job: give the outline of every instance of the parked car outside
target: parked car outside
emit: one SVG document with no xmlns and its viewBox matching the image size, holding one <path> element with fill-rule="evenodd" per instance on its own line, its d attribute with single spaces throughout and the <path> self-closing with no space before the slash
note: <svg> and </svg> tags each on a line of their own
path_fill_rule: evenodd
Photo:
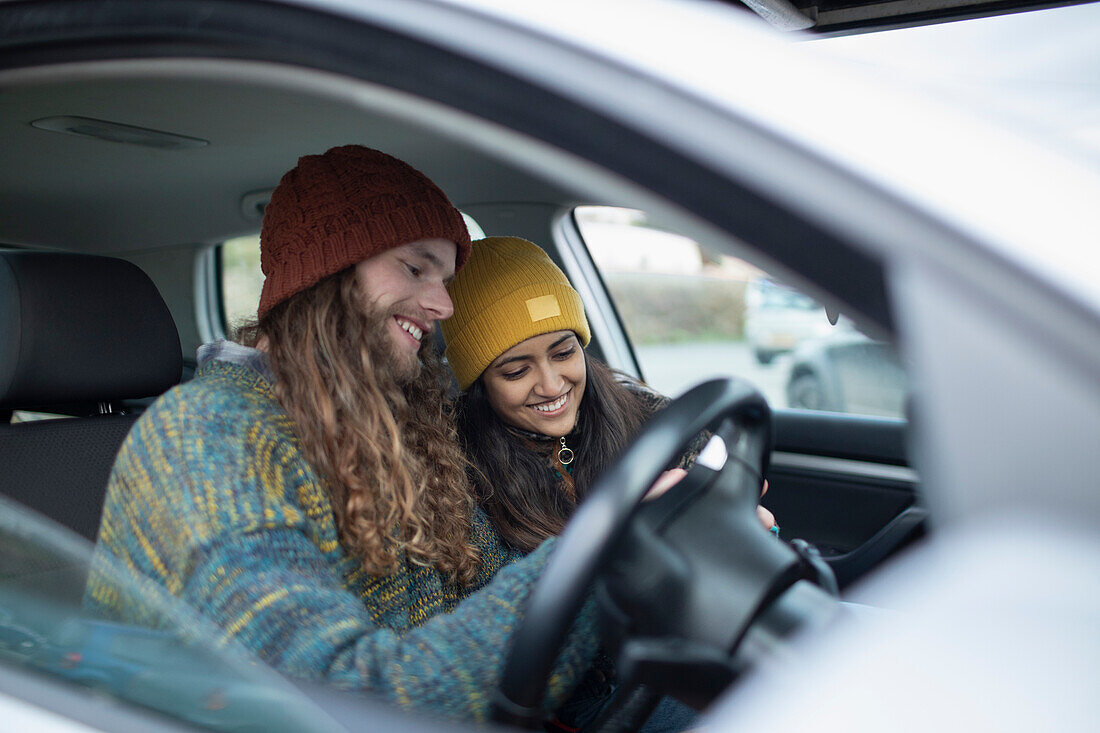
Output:
<svg viewBox="0 0 1100 733">
<path fill-rule="evenodd" d="M 802 409 L 890 417 L 904 417 L 908 388 L 906 372 L 893 347 L 888 343 L 871 339 L 855 329 L 846 329 L 825 336 L 802 341 L 793 352 L 786 389 L 788 407 Z"/>
<path fill-rule="evenodd" d="M 756 278 L 749 283 L 745 292 L 745 337 L 757 361 L 763 365 L 771 364 L 777 355 L 789 353 L 804 341 L 828 335 L 838 328 L 829 322 L 825 309 L 811 298 L 795 290 L 765 278 Z"/>
</svg>

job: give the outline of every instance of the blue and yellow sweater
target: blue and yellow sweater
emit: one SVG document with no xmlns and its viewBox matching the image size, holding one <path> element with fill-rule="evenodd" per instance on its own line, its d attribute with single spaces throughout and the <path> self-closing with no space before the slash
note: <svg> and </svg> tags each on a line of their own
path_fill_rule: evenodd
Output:
<svg viewBox="0 0 1100 733">
<path fill-rule="evenodd" d="M 483 566 L 471 587 L 456 586 L 434 569 L 406 561 L 398 572 L 382 577 L 369 576 L 340 543 L 326 485 L 302 456 L 289 418 L 274 396 L 268 374 L 254 358 L 205 361 L 193 380 L 162 395 L 141 417 L 121 448 L 111 477 L 85 601 L 92 610 L 129 623 L 161 624 L 156 602 L 131 588 L 156 586 L 181 599 L 285 675 L 371 691 L 401 705 L 460 719 L 485 719 L 523 603 L 547 559 L 552 540 L 524 558 L 504 545 L 481 511 L 476 512 L 471 540 L 480 548 Z M 559 704 L 592 659 L 597 639 L 589 608 L 577 622 L 551 680 L 547 707 Z"/>
</svg>

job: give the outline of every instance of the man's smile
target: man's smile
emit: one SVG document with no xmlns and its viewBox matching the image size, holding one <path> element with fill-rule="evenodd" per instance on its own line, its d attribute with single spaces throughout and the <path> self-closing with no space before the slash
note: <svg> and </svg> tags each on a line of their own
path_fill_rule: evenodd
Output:
<svg viewBox="0 0 1100 733">
<path fill-rule="evenodd" d="M 414 340 L 418 343 L 422 341 L 426 327 L 416 322 L 401 316 L 394 316 L 394 319 L 399 327 L 409 335 Z"/>
</svg>

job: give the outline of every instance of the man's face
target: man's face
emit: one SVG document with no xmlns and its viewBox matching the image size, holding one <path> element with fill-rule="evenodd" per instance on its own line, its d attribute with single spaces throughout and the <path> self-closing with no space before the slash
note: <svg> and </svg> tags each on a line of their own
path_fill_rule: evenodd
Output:
<svg viewBox="0 0 1100 733">
<path fill-rule="evenodd" d="M 453 306 L 445 286 L 454 278 L 457 249 L 455 243 L 442 239 L 424 239 L 387 250 L 360 262 L 355 268 L 360 290 L 364 297 L 364 313 L 383 313 L 383 342 L 390 347 L 391 361 L 400 379 L 411 379 L 419 372 L 419 350 L 423 339 L 434 330 L 436 322 L 452 316 Z"/>
</svg>

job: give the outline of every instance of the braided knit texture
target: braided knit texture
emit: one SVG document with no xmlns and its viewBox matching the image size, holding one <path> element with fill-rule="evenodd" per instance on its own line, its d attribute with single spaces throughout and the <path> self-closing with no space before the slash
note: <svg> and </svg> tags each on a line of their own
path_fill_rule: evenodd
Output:
<svg viewBox="0 0 1100 733">
<path fill-rule="evenodd" d="M 556 331 L 574 331 L 583 348 L 588 345 L 591 335 L 582 300 L 563 272 L 538 245 L 517 237 L 488 237 L 473 243 L 469 260 L 447 288 L 454 305 L 453 315 L 440 323 L 446 347 L 446 356 L 461 390 L 466 390 L 499 355 L 531 337 Z"/>
<path fill-rule="evenodd" d="M 290 421 L 265 378 L 246 366 L 213 360 L 203 365 L 193 380 L 168 392 L 144 413 L 124 443 L 112 473 L 85 602 L 92 611 L 129 623 L 159 625 L 161 616 L 149 594 L 131 589 L 154 585 L 179 598 L 285 675 L 369 691 L 400 705 L 453 719 L 485 720 L 524 601 L 548 559 L 553 539 L 524 558 L 505 546 L 479 509 L 470 538 L 481 551 L 482 567 L 472 586 L 458 587 L 435 570 L 405 561 L 400 571 L 384 577 L 369 576 L 340 544 L 326 485 L 301 455 Z M 590 601 L 575 623 L 549 683 L 547 710 L 560 703 L 591 661 L 596 645 L 593 605 Z"/>
<path fill-rule="evenodd" d="M 284 175 L 265 210 L 261 233 L 261 268 L 265 276 L 257 314 L 262 318 L 273 306 L 333 274 L 385 250 L 427 238 L 441 238 L 457 244 L 455 268 L 460 270 L 470 253 L 470 235 L 461 214 L 429 178 L 405 162 L 381 152 L 357 144 L 332 148 L 323 154 L 303 156 L 292 170 Z"/>
</svg>

